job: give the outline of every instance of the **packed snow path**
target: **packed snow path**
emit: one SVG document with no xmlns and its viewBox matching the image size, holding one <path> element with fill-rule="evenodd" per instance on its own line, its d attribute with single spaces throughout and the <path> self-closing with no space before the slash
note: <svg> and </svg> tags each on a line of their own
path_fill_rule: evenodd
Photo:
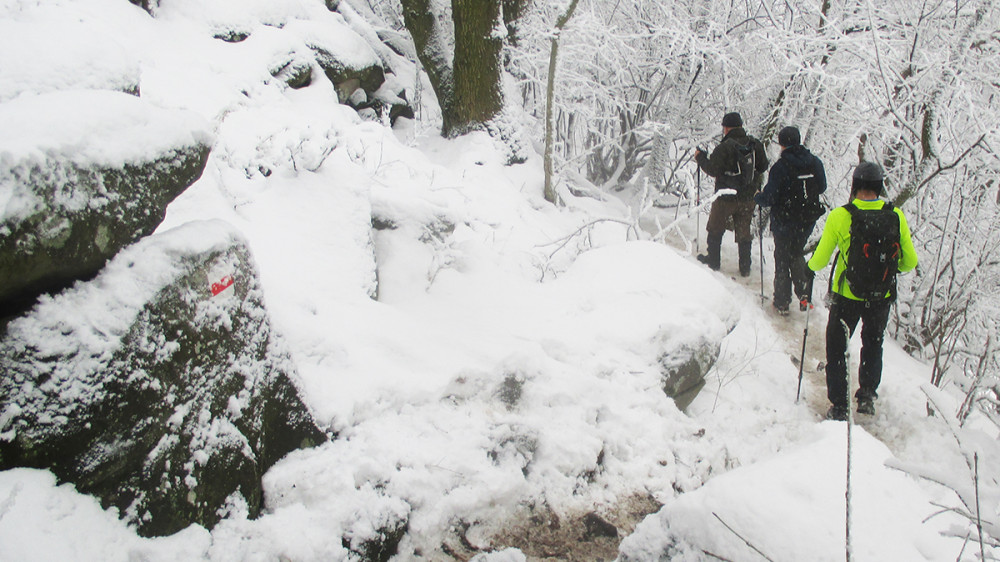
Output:
<svg viewBox="0 0 1000 562">
<path fill-rule="evenodd" d="M 620 547 L 626 561 L 642 560 L 668 553 L 672 560 L 730 559 L 735 560 L 844 560 L 845 494 L 846 423 L 826 421 L 825 346 L 827 269 L 817 276 L 814 292 L 815 307 L 810 313 L 801 402 L 794 404 L 806 314 L 794 308 L 788 317 L 778 316 L 771 307 L 773 249 L 771 236 L 764 237 L 763 299 L 761 293 L 759 240 L 754 240 L 752 276 L 744 279 L 737 274 L 736 246 L 729 231 L 722 245 L 722 268 L 714 276 L 735 295 L 742 308 L 742 321 L 724 341 L 719 360 L 708 376 L 708 384 L 687 412 L 713 432 L 738 438 L 726 445 L 734 469 L 707 481 L 703 487 L 681 494 L 655 515 L 646 519 Z M 927 398 L 918 387 L 929 380 L 929 368 L 906 355 L 887 335 L 882 383 L 875 417 L 855 415 L 852 467 L 852 546 L 853 560 L 973 560 L 972 549 L 953 536 L 971 532 L 968 521 L 942 514 L 941 505 L 955 505 L 955 494 L 943 487 L 890 468 L 887 464 L 923 466 L 961 481 L 966 468 L 953 438 L 940 420 L 926 416 Z M 687 238 L 669 234 L 663 241 L 693 258 L 694 219 L 681 224 Z M 850 345 L 849 371 L 856 389 L 860 340 L 857 332 Z M 675 213 L 671 208 L 662 216 L 645 223 L 668 224 Z"/>
</svg>

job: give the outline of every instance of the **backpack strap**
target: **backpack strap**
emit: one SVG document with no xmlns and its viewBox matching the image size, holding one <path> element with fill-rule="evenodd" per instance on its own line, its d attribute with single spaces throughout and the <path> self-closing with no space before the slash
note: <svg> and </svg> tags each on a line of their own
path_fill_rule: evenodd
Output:
<svg viewBox="0 0 1000 562">
<path fill-rule="evenodd" d="M 838 251 L 837 258 L 839 260 L 841 255 L 845 255 L 845 259 L 844 268 L 838 281 L 838 291 L 843 291 L 847 272 L 847 262 L 846 253 Z M 857 212 L 861 210 L 852 202 L 849 203 L 842 206 L 850 215 L 852 219 L 852 223 Z M 836 262 L 835 260 L 834 273 L 836 270 Z M 832 283 L 832 275 L 831 277 L 831 285 Z"/>
<path fill-rule="evenodd" d="M 723 172 L 725 175 L 733 177 L 739 177 L 743 175 L 743 171 L 741 165 L 741 153 L 749 151 L 751 162 L 751 166 L 753 169 L 752 174 L 756 174 L 755 165 L 755 149 L 752 138 L 748 136 L 748 142 L 744 145 L 733 138 L 733 142 L 735 147 L 734 170 L 727 170 Z"/>
</svg>

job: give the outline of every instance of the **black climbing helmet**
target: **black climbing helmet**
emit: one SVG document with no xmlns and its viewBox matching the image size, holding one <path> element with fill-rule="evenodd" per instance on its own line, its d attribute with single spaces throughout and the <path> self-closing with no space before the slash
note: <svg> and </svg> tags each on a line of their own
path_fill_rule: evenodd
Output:
<svg viewBox="0 0 1000 562">
<path fill-rule="evenodd" d="M 871 190 L 881 197 L 884 191 L 884 172 L 881 166 L 877 163 L 866 161 L 861 161 L 855 169 L 852 176 L 852 194 L 861 189 Z"/>
</svg>

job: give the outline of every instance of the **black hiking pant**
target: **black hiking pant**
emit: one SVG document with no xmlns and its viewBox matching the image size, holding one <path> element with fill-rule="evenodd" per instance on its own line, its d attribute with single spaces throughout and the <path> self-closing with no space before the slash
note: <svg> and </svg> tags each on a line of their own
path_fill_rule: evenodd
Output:
<svg viewBox="0 0 1000 562">
<path fill-rule="evenodd" d="M 830 310 L 826 333 L 826 353 L 827 357 L 826 374 L 828 397 L 833 405 L 847 408 L 849 404 L 848 393 L 847 351 L 849 341 L 859 321 L 862 325 L 859 376 L 859 394 L 867 394 L 874 398 L 881 379 L 884 334 L 890 312 L 891 300 L 867 301 L 856 301 L 834 293 Z"/>
<path fill-rule="evenodd" d="M 773 301 L 776 306 L 787 307 L 791 301 L 793 285 L 795 294 L 799 300 L 806 297 L 811 301 L 814 272 L 808 268 L 804 255 L 804 248 L 812 229 L 806 231 L 794 231 L 790 234 L 774 234 L 774 266 L 775 270 L 773 287 L 774 291 Z"/>
</svg>

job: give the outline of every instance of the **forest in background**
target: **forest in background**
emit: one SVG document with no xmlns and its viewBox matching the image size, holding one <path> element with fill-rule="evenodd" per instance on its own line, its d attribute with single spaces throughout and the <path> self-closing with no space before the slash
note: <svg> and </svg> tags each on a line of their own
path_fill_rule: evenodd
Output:
<svg viewBox="0 0 1000 562">
<path fill-rule="evenodd" d="M 729 111 L 741 111 L 748 131 L 770 147 L 779 128 L 791 124 L 802 130 L 803 144 L 824 160 L 831 185 L 824 198 L 830 209 L 847 202 L 851 170 L 861 159 L 881 162 L 887 173 L 887 198 L 906 211 L 922 261 L 914 275 L 902 277 L 889 332 L 914 356 L 933 362 L 933 384 L 959 384 L 967 398 L 957 416 L 962 422 L 976 405 L 1000 425 L 1000 357 L 996 352 L 1000 328 L 1000 215 L 999 111 L 1000 9 L 990 0 L 896 0 L 678 1 L 564 0 L 553 2 L 491 1 L 504 42 L 500 55 L 507 75 L 501 77 L 504 109 L 488 128 L 506 138 L 515 127 L 551 159 L 552 201 L 561 189 L 601 197 L 601 193 L 634 190 L 636 220 L 662 193 L 679 197 L 691 207 L 699 199 L 692 156 L 696 145 L 709 146 L 721 140 L 720 116 Z M 374 15 L 402 29 L 408 25 L 398 0 L 367 0 Z M 452 7 L 466 4 L 407 0 L 401 4 L 447 22 Z M 710 183 L 701 184 L 701 196 L 710 194 Z"/>
</svg>

